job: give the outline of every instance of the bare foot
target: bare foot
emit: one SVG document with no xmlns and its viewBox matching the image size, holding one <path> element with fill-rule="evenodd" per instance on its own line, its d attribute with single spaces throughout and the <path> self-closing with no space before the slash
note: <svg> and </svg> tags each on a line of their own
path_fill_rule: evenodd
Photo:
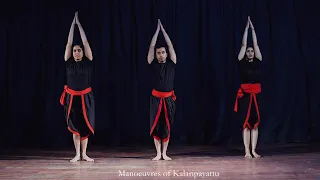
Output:
<svg viewBox="0 0 320 180">
<path fill-rule="evenodd" d="M 76 155 L 73 159 L 70 160 L 70 162 L 76 162 L 80 160 L 80 155 Z"/>
<path fill-rule="evenodd" d="M 163 159 L 168 161 L 171 160 L 173 160 L 165 154 L 163 154 Z"/>
<path fill-rule="evenodd" d="M 261 156 L 254 151 L 252 151 L 253 156 L 256 158 L 260 158 Z"/>
<path fill-rule="evenodd" d="M 94 160 L 90 158 L 85 154 L 83 154 L 82 157 L 83 159 L 89 162 L 94 162 Z"/>
<path fill-rule="evenodd" d="M 158 155 L 151 160 L 156 161 L 157 161 L 161 159 L 161 154 L 156 154 Z"/>
<path fill-rule="evenodd" d="M 245 157 L 246 158 L 252 158 L 252 154 L 251 156 L 250 152 L 246 152 Z"/>
</svg>

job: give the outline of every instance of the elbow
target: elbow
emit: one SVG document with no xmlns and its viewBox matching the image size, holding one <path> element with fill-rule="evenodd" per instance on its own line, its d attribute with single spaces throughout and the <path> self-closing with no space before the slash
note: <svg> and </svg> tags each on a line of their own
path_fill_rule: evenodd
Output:
<svg viewBox="0 0 320 180">
<path fill-rule="evenodd" d="M 88 59 L 91 61 L 93 60 L 93 56 L 92 52 L 86 52 L 85 55 L 87 58 Z"/>
<path fill-rule="evenodd" d="M 262 55 L 260 55 L 256 56 L 257 59 L 261 61 L 262 61 Z"/>
<path fill-rule="evenodd" d="M 148 64 L 152 63 L 151 62 L 150 57 L 148 55 L 147 60 Z"/>
<path fill-rule="evenodd" d="M 170 56 L 170 58 L 176 65 L 177 59 L 175 53 L 174 55 Z"/>
<path fill-rule="evenodd" d="M 243 59 L 244 57 L 244 55 L 240 53 L 238 56 L 238 59 L 239 61 Z"/>
<path fill-rule="evenodd" d="M 69 58 L 66 56 L 64 56 L 64 60 L 67 61 L 68 61 Z"/>
<path fill-rule="evenodd" d="M 154 56 L 150 54 L 149 55 L 148 53 L 147 60 L 150 64 L 153 60 L 154 58 Z"/>
</svg>

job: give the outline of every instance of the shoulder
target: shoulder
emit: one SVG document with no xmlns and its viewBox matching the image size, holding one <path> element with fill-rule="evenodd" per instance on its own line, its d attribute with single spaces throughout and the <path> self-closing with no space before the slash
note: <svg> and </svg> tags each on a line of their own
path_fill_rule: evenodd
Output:
<svg viewBox="0 0 320 180">
<path fill-rule="evenodd" d="M 69 66 L 73 64 L 75 62 L 73 58 L 72 57 L 70 58 L 66 61 L 65 62 L 66 65 Z"/>
<path fill-rule="evenodd" d="M 237 61 L 237 64 L 240 65 L 246 64 L 247 60 L 246 62 L 245 58 L 242 59 Z"/>
<path fill-rule="evenodd" d="M 157 63 L 157 60 L 156 59 L 152 59 L 154 60 L 149 64 L 152 65 L 153 65 Z"/>
<path fill-rule="evenodd" d="M 92 62 L 93 60 L 94 59 L 90 60 L 85 56 L 83 56 L 83 60 L 86 62 Z"/>
<path fill-rule="evenodd" d="M 158 61 L 156 60 L 158 59 L 154 59 L 149 65 L 151 65 L 153 67 L 159 65 Z"/>
<path fill-rule="evenodd" d="M 93 60 L 90 60 L 84 56 L 83 60 L 82 60 L 84 64 L 88 65 L 92 65 Z"/>
<path fill-rule="evenodd" d="M 256 58 L 254 58 L 254 60 L 255 64 L 259 64 L 259 66 L 262 62 L 262 61 Z"/>
<path fill-rule="evenodd" d="M 168 59 L 167 62 L 168 65 L 174 67 L 175 69 L 176 65 L 171 59 Z"/>
</svg>

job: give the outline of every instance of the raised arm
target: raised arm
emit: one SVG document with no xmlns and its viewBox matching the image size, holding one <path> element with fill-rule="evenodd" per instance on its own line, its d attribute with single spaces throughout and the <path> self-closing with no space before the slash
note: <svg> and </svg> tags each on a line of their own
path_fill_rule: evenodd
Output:
<svg viewBox="0 0 320 180">
<path fill-rule="evenodd" d="M 176 54 L 172 43 L 168 35 L 162 25 L 160 21 L 161 20 L 159 20 L 161 28 L 163 34 L 169 50 L 170 58 L 176 65 L 177 57 L 176 59 Z"/>
<path fill-rule="evenodd" d="M 151 41 L 149 48 L 147 59 L 148 63 L 151 64 L 154 59 L 154 53 L 155 45 L 157 41 L 158 36 L 160 29 L 160 24 L 158 19 L 158 24 L 157 29 Z"/>
<path fill-rule="evenodd" d="M 74 27 L 76 22 L 75 21 L 76 18 L 74 16 L 74 18 L 69 31 L 68 40 L 66 45 L 64 58 L 66 62 L 71 56 L 72 54 L 72 47 L 74 32 Z"/>
<path fill-rule="evenodd" d="M 82 42 L 83 43 L 85 56 L 91 61 L 93 60 L 93 57 L 91 48 L 88 41 L 85 33 L 80 23 L 78 16 L 78 12 L 76 12 L 76 23 L 78 26 Z"/>
<path fill-rule="evenodd" d="M 244 58 L 247 46 L 247 38 L 248 34 L 249 22 L 249 16 L 248 18 L 247 25 L 246 25 L 242 40 L 242 43 L 240 51 L 238 55 L 238 59 L 239 61 L 243 59 Z"/>
<path fill-rule="evenodd" d="M 252 32 L 252 36 L 254 49 L 256 58 L 260 60 L 261 62 L 262 60 L 262 56 L 258 45 L 257 38 L 254 28 L 254 27 L 250 19 L 249 18 L 250 25 Z"/>
</svg>

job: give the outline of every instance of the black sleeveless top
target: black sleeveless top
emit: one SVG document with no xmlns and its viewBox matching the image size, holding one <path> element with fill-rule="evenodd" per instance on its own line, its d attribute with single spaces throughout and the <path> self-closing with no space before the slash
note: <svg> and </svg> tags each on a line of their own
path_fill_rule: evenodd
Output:
<svg viewBox="0 0 320 180">
<path fill-rule="evenodd" d="M 261 79 L 261 75 L 260 68 L 261 62 L 259 59 L 255 58 L 254 58 L 252 62 L 250 62 L 244 58 L 240 61 L 238 61 L 238 65 L 241 81 L 241 83 L 260 83 Z"/>
<path fill-rule="evenodd" d="M 153 60 L 151 64 L 152 78 L 152 88 L 158 91 L 165 92 L 169 92 L 173 90 L 174 88 L 174 81 L 176 64 L 170 59 L 167 58 L 166 63 L 158 63 L 157 59 Z"/>
<path fill-rule="evenodd" d="M 72 58 L 66 61 L 66 68 L 67 82 L 67 86 L 71 89 L 76 90 L 78 91 L 83 90 L 91 86 L 92 63 L 92 61 L 91 61 L 85 57 L 83 57 L 83 58 L 81 61 L 77 62 Z"/>
</svg>

